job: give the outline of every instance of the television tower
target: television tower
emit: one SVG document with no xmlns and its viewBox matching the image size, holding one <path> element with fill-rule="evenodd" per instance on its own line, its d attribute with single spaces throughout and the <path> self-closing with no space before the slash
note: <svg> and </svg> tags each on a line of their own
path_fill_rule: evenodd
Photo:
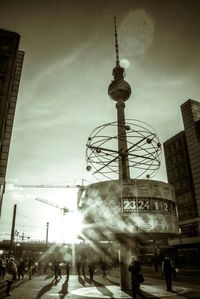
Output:
<svg viewBox="0 0 200 299">
<path fill-rule="evenodd" d="M 145 239 L 151 238 L 155 240 L 177 234 L 178 223 L 176 212 L 176 205 L 173 188 L 166 183 L 150 179 L 157 173 L 160 166 L 161 144 L 154 129 L 146 123 L 133 119 L 125 119 L 125 103 L 131 95 L 131 88 L 128 82 L 124 80 L 125 76 L 125 69 L 120 65 L 116 19 L 114 17 L 115 43 L 116 64 L 112 71 L 113 79 L 108 88 L 108 94 L 116 104 L 117 114 L 117 120 L 97 127 L 91 132 L 86 145 L 86 159 L 87 165 L 86 170 L 90 171 L 100 182 L 91 184 L 85 188 L 84 203 L 84 214 L 87 210 L 85 220 L 87 224 L 94 224 L 91 230 L 85 229 L 83 232 L 87 238 L 95 240 L 113 240 L 118 242 L 119 250 L 120 288 L 124 291 L 129 290 L 130 286 L 130 276 L 128 270 L 128 266 L 132 256 L 138 256 L 140 247 L 139 242 Z M 106 181 L 100 181 L 101 177 L 110 179 Z"/>
<path fill-rule="evenodd" d="M 128 82 L 124 80 L 125 72 L 124 68 L 120 66 L 119 55 L 118 43 L 117 28 L 116 21 L 116 17 L 114 17 L 115 35 L 115 41 L 116 61 L 116 65 L 112 73 L 114 79 L 111 83 L 108 88 L 108 93 L 111 98 L 116 102 L 118 130 L 118 140 L 119 162 L 119 180 L 129 180 L 130 176 L 128 156 L 127 140 L 126 135 L 126 130 L 129 130 L 125 123 L 125 103 L 129 98 L 131 94 L 131 88 Z"/>
</svg>

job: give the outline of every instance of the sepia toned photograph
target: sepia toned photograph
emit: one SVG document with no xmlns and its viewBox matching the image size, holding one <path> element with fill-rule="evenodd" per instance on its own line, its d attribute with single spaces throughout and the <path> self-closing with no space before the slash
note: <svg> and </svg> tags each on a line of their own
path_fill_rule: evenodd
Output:
<svg viewBox="0 0 200 299">
<path fill-rule="evenodd" d="M 177 299 L 200 298 L 200 76 L 200 0 L 0 0 L 0 298 L 27 299 L 129 299 L 146 298 Z"/>
</svg>

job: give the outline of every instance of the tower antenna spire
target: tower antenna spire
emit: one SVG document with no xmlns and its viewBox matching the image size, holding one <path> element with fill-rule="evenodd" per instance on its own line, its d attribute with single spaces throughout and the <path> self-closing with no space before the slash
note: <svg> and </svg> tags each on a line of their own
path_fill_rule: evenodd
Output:
<svg viewBox="0 0 200 299">
<path fill-rule="evenodd" d="M 131 88 L 129 84 L 124 79 L 125 75 L 125 71 L 123 67 L 120 64 L 119 55 L 118 40 L 117 27 L 116 16 L 114 16 L 114 23 L 115 43 L 115 48 L 116 60 L 116 64 L 114 68 L 113 69 L 112 74 L 114 78 L 114 79 L 109 86 L 108 91 L 109 96 L 115 101 L 117 102 L 117 103 L 121 101 L 125 102 L 130 97 L 131 93 Z"/>
<path fill-rule="evenodd" d="M 119 53 L 118 40 L 117 27 L 116 18 L 114 15 L 114 22 L 115 38 L 115 47 L 116 61 L 116 65 L 114 69 L 113 68 L 113 73 L 114 79 L 119 79 L 119 78 L 123 79 L 125 77 L 125 73 L 124 68 L 120 66 Z"/>
<path fill-rule="evenodd" d="M 116 66 L 120 66 L 119 61 L 119 55 L 118 40 L 117 29 L 116 16 L 114 16 L 114 21 L 115 35 L 115 43 L 116 57 Z"/>
</svg>

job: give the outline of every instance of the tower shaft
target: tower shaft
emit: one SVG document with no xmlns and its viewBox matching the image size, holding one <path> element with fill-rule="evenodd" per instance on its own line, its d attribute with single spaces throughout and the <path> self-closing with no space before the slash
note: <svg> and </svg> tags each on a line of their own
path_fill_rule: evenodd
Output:
<svg viewBox="0 0 200 299">
<path fill-rule="evenodd" d="M 116 63 L 116 65 L 112 72 L 114 79 L 109 86 L 108 91 L 109 96 L 116 102 L 117 115 L 118 131 L 118 141 L 119 163 L 119 180 L 126 180 L 130 179 L 130 175 L 128 157 L 127 139 L 126 135 L 125 116 L 125 103 L 129 98 L 131 94 L 131 88 L 128 82 L 124 81 L 125 73 L 124 68 L 120 66 L 119 53 L 118 45 L 117 30 L 116 18 L 114 18 L 115 36 Z"/>
<path fill-rule="evenodd" d="M 119 180 L 126 180 L 130 179 L 129 163 L 128 158 L 127 138 L 126 136 L 125 117 L 125 113 L 124 108 L 125 110 L 125 104 L 123 100 L 116 102 L 117 115 L 118 129 L 118 150 L 120 155 L 119 156 Z"/>
</svg>

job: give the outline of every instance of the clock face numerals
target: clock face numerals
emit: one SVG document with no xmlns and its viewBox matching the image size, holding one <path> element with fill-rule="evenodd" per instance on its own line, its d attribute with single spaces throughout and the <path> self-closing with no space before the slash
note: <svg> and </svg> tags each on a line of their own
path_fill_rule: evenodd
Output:
<svg viewBox="0 0 200 299">
<path fill-rule="evenodd" d="M 136 212 L 137 210 L 136 203 L 136 199 L 134 198 L 123 198 L 122 204 L 123 212 Z"/>
<path fill-rule="evenodd" d="M 133 197 L 123 197 L 121 202 L 122 204 L 122 213 L 129 213 L 133 212 L 144 213 L 161 213 L 166 214 L 170 213 L 175 215 L 176 213 L 175 204 L 173 201 L 160 198 L 142 197 L 137 197 L 139 198 Z"/>
</svg>

